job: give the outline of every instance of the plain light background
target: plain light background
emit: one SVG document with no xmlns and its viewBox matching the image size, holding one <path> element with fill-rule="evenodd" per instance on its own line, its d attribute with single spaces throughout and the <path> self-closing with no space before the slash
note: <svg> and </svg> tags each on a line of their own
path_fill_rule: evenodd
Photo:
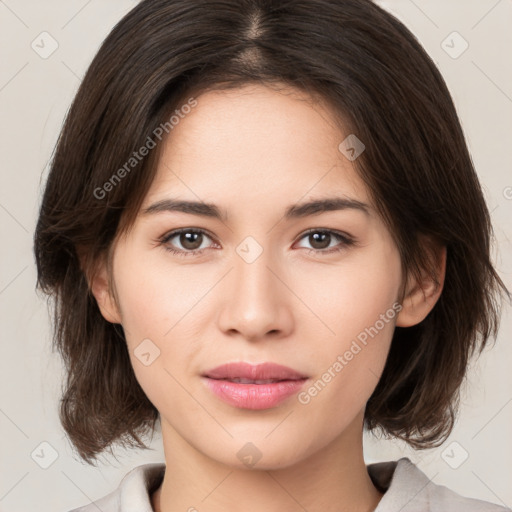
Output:
<svg viewBox="0 0 512 512">
<path fill-rule="evenodd" d="M 1 157 L 0 206 L 1 246 L 0 283 L 1 344 L 0 371 L 0 511 L 65 512 L 112 492 L 130 468 L 149 462 L 164 461 L 160 434 L 156 433 L 150 450 L 128 452 L 118 449 L 117 459 L 94 468 L 75 458 L 57 417 L 63 371 L 59 357 L 51 352 L 50 323 L 45 301 L 35 293 L 36 273 L 31 245 L 43 184 L 63 119 L 83 76 L 104 37 L 137 2 L 128 0 L 31 0 L 0 0 L 0 153 Z M 512 68 L 510 54 L 512 39 L 512 2 L 508 0 L 386 0 L 379 3 L 402 21 L 416 35 L 440 69 L 452 93 L 493 218 L 496 235 L 496 265 L 507 286 L 512 289 L 511 219 L 512 215 L 512 155 L 510 148 L 512 129 Z M 439 448 L 417 453 L 400 443 L 366 436 L 365 455 L 367 463 L 409 456 L 436 484 L 446 485 L 461 494 L 512 507 L 512 374 L 510 370 L 512 359 L 510 306 L 505 305 L 497 344 L 472 364 L 462 398 L 461 416 L 449 440 Z M 44 55 L 54 44 L 59 45 L 51 55 Z"/>
</svg>

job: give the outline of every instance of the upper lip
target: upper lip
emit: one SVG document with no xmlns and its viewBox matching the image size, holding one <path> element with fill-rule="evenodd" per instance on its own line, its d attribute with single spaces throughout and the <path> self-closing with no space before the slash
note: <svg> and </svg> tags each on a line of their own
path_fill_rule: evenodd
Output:
<svg viewBox="0 0 512 512">
<path fill-rule="evenodd" d="M 233 379 L 237 378 L 255 380 L 298 380 L 307 378 L 308 377 L 288 367 L 274 363 L 268 362 L 254 365 L 246 362 L 233 362 L 218 366 L 204 373 L 203 376 L 214 379 Z"/>
</svg>

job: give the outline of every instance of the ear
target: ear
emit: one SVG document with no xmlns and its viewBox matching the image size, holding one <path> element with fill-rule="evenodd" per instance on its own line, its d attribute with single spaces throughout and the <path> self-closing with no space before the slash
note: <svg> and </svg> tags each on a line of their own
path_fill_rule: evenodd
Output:
<svg viewBox="0 0 512 512">
<path fill-rule="evenodd" d="M 396 327 L 409 327 L 420 323 L 428 315 L 435 305 L 441 294 L 445 279 L 447 251 L 445 246 L 435 242 L 433 240 L 424 238 L 424 242 L 423 246 L 430 255 L 433 269 L 435 274 L 435 279 L 425 271 L 418 280 L 410 275 L 407 277 L 402 304 L 402 308 L 397 317 Z"/>
<path fill-rule="evenodd" d="M 112 290 L 109 283 L 107 265 L 104 257 L 103 259 L 98 263 L 90 279 L 89 285 L 92 293 L 96 300 L 99 308 L 102 315 L 108 322 L 116 324 L 121 324 L 121 316 Z"/>
</svg>

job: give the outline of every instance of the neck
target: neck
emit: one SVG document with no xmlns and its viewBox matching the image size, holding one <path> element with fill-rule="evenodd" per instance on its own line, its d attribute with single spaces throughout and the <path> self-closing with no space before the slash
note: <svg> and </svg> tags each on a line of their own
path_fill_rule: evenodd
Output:
<svg viewBox="0 0 512 512">
<path fill-rule="evenodd" d="M 268 469 L 241 469 L 223 464 L 201 453 L 189 444 L 162 420 L 162 433 L 166 458 L 166 471 L 161 485 L 152 496 L 152 505 L 155 512 L 198 511 L 206 509 L 210 512 L 257 512 L 264 510 L 271 512 L 290 512 L 302 509 L 311 512 L 337 512 L 341 510 L 348 512 L 373 512 L 383 495 L 374 486 L 367 472 L 363 457 L 362 442 L 362 423 L 358 420 L 332 442 L 309 456 L 285 468 L 279 467 Z"/>
</svg>

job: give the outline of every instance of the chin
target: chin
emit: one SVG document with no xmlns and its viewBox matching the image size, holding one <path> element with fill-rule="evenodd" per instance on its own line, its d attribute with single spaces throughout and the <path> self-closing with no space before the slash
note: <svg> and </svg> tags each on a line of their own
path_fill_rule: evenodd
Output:
<svg viewBox="0 0 512 512">
<path fill-rule="evenodd" d="M 300 462 L 309 455 L 304 452 L 297 450 L 297 443 L 288 437 L 286 444 L 277 439 L 272 442 L 264 439 L 267 434 L 254 436 L 255 441 L 250 441 L 251 436 L 243 436 L 243 440 L 237 439 L 230 440 L 228 443 L 214 443 L 219 452 L 211 453 L 209 449 L 203 453 L 218 462 L 234 469 L 239 469 L 252 471 L 265 470 L 275 470 L 284 469 Z"/>
</svg>

